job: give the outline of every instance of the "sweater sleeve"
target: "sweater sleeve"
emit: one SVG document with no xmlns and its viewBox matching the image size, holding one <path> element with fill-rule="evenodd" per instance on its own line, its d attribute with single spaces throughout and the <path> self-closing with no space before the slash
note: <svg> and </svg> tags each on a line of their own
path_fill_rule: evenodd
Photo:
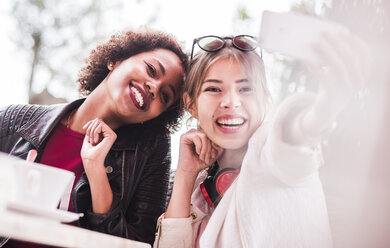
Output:
<svg viewBox="0 0 390 248">
<path fill-rule="evenodd" d="M 159 217 L 157 227 L 156 238 L 153 247 L 156 248 L 192 248 L 192 217 L 184 218 L 171 218 L 165 219 L 164 214 Z"/>
<path fill-rule="evenodd" d="M 304 134 L 299 135 L 302 139 L 299 143 L 299 145 L 290 143 L 285 133 L 285 125 L 293 125 L 293 123 L 299 122 L 302 115 L 314 102 L 315 98 L 315 95 L 308 93 L 303 93 L 292 96 L 282 103 L 276 114 L 269 131 L 269 135 L 264 148 L 266 152 L 263 154 L 270 154 L 270 168 L 273 174 L 281 181 L 291 186 L 301 186 L 311 182 L 316 177 L 318 169 L 323 163 L 322 151 L 320 143 L 312 141 L 309 137 Z M 330 132 L 331 126 L 328 131 Z"/>
</svg>

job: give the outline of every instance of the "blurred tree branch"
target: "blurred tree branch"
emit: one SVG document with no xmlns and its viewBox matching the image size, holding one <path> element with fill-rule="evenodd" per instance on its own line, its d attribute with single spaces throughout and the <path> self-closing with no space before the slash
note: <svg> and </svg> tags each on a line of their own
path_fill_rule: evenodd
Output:
<svg viewBox="0 0 390 248">
<path fill-rule="evenodd" d="M 14 0 L 11 13 L 18 25 L 18 30 L 13 34 L 11 38 L 22 51 L 26 51 L 31 57 L 30 68 L 30 74 L 28 84 L 28 89 L 29 103 L 35 103 L 39 97 L 44 97 L 47 99 L 40 99 L 39 103 L 48 104 L 67 101 L 63 98 L 57 98 L 52 95 L 49 90 L 49 86 L 55 85 L 55 88 L 61 89 L 62 94 L 61 97 L 67 97 L 68 88 L 74 87 L 75 74 L 80 66 L 82 56 L 89 45 L 105 36 L 104 11 L 110 8 L 119 8 L 122 4 L 106 4 L 101 0 L 93 0 L 80 2 L 76 0 L 60 1 L 52 0 Z M 34 86 L 45 89 L 40 94 L 34 93 Z M 36 81 L 39 75 L 40 82 Z"/>
</svg>

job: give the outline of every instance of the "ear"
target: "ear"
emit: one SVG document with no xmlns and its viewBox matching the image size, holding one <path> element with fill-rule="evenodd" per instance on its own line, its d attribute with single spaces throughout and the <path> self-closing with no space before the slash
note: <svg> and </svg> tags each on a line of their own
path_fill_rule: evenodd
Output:
<svg viewBox="0 0 390 248">
<path fill-rule="evenodd" d="M 193 104 L 190 108 L 191 99 L 189 95 L 185 92 L 183 95 L 183 101 L 187 110 L 192 116 L 192 117 L 197 118 L 197 112 Z"/>
</svg>

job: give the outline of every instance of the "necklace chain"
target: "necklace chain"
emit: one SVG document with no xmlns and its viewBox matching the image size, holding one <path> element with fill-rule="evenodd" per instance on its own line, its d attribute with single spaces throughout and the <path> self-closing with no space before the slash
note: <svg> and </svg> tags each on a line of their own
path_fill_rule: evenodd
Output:
<svg viewBox="0 0 390 248">
<path fill-rule="evenodd" d="M 74 110 L 72 110 L 67 119 L 66 124 L 66 126 L 69 130 L 70 126 L 70 121 L 72 117 L 76 110 L 75 108 Z"/>
</svg>

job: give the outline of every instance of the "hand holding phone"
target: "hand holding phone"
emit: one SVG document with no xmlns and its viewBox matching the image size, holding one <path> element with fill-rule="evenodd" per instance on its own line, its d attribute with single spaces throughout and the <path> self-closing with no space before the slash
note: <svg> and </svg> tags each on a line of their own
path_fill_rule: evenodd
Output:
<svg viewBox="0 0 390 248">
<path fill-rule="evenodd" d="M 266 11 L 263 14 L 261 29 L 259 37 L 259 42 L 264 49 L 270 52 L 276 52 L 301 60 L 318 82 L 317 100 L 313 106 L 314 110 L 311 118 L 312 130 L 317 129 L 323 130 L 322 126 L 330 125 L 351 99 L 364 87 L 369 71 L 371 58 L 372 56 L 368 46 L 362 39 L 345 27 L 340 24 L 331 22 L 315 17 L 294 13 L 277 13 Z M 313 130 L 312 133 L 320 133 Z"/>
</svg>

